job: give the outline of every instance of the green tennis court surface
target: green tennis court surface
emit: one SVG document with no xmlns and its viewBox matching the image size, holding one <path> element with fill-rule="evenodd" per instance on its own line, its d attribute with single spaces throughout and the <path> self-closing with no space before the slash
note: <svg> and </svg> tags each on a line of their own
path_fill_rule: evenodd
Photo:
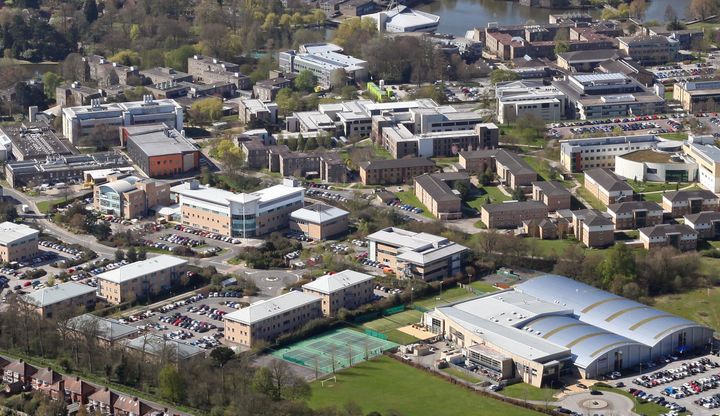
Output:
<svg viewBox="0 0 720 416">
<path fill-rule="evenodd" d="M 297 343 L 272 353 L 276 357 L 315 370 L 319 373 L 328 373 L 348 367 L 376 356 L 381 355 L 384 351 L 395 348 L 398 344 L 350 329 L 344 328 L 325 333 Z"/>
</svg>

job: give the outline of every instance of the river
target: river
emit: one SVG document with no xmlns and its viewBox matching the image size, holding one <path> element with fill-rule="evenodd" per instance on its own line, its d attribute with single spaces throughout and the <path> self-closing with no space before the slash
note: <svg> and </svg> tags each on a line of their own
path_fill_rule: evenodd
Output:
<svg viewBox="0 0 720 416">
<path fill-rule="evenodd" d="M 529 21 L 537 23 L 548 23 L 548 15 L 567 12 L 569 10 L 556 10 L 521 6 L 517 1 L 495 0 L 435 0 L 430 3 L 421 5 L 415 8 L 441 16 L 438 32 L 464 36 L 466 31 L 476 27 L 483 27 L 490 22 L 497 22 L 501 24 L 523 24 Z M 683 16 L 687 8 L 685 0 L 650 0 L 646 13 L 645 20 L 664 20 L 666 6 L 672 4 L 679 16 Z M 595 9 L 590 11 L 591 15 L 599 18 L 601 10 Z"/>
</svg>

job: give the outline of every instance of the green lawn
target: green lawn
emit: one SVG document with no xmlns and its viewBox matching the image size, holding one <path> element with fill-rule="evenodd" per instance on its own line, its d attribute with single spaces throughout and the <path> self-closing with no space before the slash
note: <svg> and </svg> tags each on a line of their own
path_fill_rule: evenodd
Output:
<svg viewBox="0 0 720 416">
<path fill-rule="evenodd" d="M 628 180 L 627 183 L 633 188 L 634 192 L 639 193 L 653 192 L 664 191 L 675 191 L 678 187 L 677 183 L 650 182 L 646 182 L 644 183 L 639 181 L 637 182 L 633 180 Z M 683 188 L 689 185 L 687 183 L 680 183 L 679 188 Z"/>
<path fill-rule="evenodd" d="M 543 240 L 535 238 L 527 238 L 526 240 L 536 249 L 535 253 L 540 256 L 545 257 L 556 255 L 562 255 L 568 247 L 578 245 L 578 241 L 569 239 L 561 240 L 560 239 L 554 240 Z"/>
<path fill-rule="evenodd" d="M 421 202 L 415 195 L 413 190 L 408 190 L 410 191 L 396 192 L 395 195 L 403 204 L 406 204 L 422 209 L 423 211 L 422 215 L 429 218 L 434 218 L 432 214 L 429 212 L 428 208 L 424 206 Z"/>
<path fill-rule="evenodd" d="M 691 320 L 700 322 L 716 330 L 720 330 L 720 288 L 715 287 L 708 289 L 698 289 L 686 293 L 660 296 L 655 298 L 654 307 L 686 318 Z M 717 273 L 717 268 L 715 268 L 715 273 Z"/>
<path fill-rule="evenodd" d="M 648 201 L 652 202 L 661 203 L 662 201 L 663 193 L 654 193 L 650 194 L 641 194 L 644 201 Z"/>
<path fill-rule="evenodd" d="M 440 370 L 444 372 L 461 380 L 471 383 L 476 383 L 482 380 L 481 379 L 467 372 L 454 367 L 448 367 Z"/>
<path fill-rule="evenodd" d="M 696 23 L 689 25 L 688 24 L 688 29 L 700 29 L 705 30 L 703 29 L 713 30 L 717 29 L 718 25 L 718 23 L 717 19 L 714 19 L 714 20 Z"/>
<path fill-rule="evenodd" d="M 388 337 L 388 340 L 403 345 L 411 344 L 418 341 L 418 339 L 410 335 L 398 330 L 398 328 L 420 322 L 422 318 L 422 312 L 412 309 L 408 309 L 403 312 L 392 315 L 386 317 L 382 317 L 372 321 L 366 322 L 362 327 L 382 333 Z"/>
<path fill-rule="evenodd" d="M 524 383 L 519 383 L 507 386 L 499 393 L 505 396 L 515 398 L 522 400 L 551 401 L 555 401 L 554 395 L 560 392 L 558 389 L 544 388 L 540 388 Z"/>
<path fill-rule="evenodd" d="M 671 133 L 663 133 L 659 135 L 661 137 L 666 139 L 679 141 L 683 141 L 688 139 L 688 134 L 685 132 L 675 132 Z"/>
<path fill-rule="evenodd" d="M 477 409 L 470 412 L 474 414 L 516 416 L 533 415 L 539 414 L 530 410 L 517 407 L 479 395 L 420 370 L 406 365 L 388 357 L 381 357 L 375 360 L 365 362 L 336 374 L 337 382 L 323 387 L 319 381 L 311 384 L 312 395 L 308 402 L 309 406 L 314 409 L 336 406 L 342 408 L 344 404 L 351 401 L 357 403 L 365 414 L 376 411 L 382 414 L 389 414 L 394 410 L 404 415 L 421 416 L 464 416 L 469 414 L 469 409 Z"/>
<path fill-rule="evenodd" d="M 451 165 L 458 162 L 459 157 L 439 157 L 431 159 L 439 166 L 446 166 Z"/>
<path fill-rule="evenodd" d="M 500 290 L 491 284 L 484 281 L 479 280 L 471 283 L 470 286 L 475 289 L 479 291 L 486 292 L 486 293 L 493 292 L 498 290 Z"/>
<path fill-rule="evenodd" d="M 475 295 L 462 288 L 457 287 L 445 290 L 442 290 L 442 294 L 438 293 L 415 302 L 415 304 L 426 308 L 431 309 L 437 306 L 475 297 Z"/>
<path fill-rule="evenodd" d="M 606 210 L 606 206 L 586 189 L 582 185 L 576 189 L 579 196 L 580 196 L 591 205 L 591 207 L 604 212 Z"/>
<path fill-rule="evenodd" d="M 59 204 L 65 203 L 66 199 L 64 198 L 59 198 L 57 199 L 37 202 L 37 207 L 41 214 L 42 213 L 46 213 L 50 212 L 53 207 Z M 73 198 L 67 198 L 68 201 L 72 199 Z"/>
<path fill-rule="evenodd" d="M 475 198 L 467 200 L 466 203 L 467 205 L 480 211 L 482 206 L 487 203 L 487 198 L 490 197 L 490 203 L 498 203 L 510 200 L 511 198 L 503 193 L 497 186 L 483 186 L 479 191 Z"/>
<path fill-rule="evenodd" d="M 560 172 L 556 172 L 555 178 L 551 179 L 552 175 L 551 174 L 550 165 L 542 160 L 534 156 L 523 156 L 523 158 L 533 170 L 538 173 L 541 178 L 546 181 L 554 180 L 559 182 L 563 184 L 564 186 L 569 187 L 573 185 L 572 181 L 564 181 L 559 173 Z"/>
<path fill-rule="evenodd" d="M 615 388 L 598 386 L 596 389 L 598 390 L 607 391 L 623 395 L 631 399 L 634 403 L 633 412 L 636 414 L 640 414 L 648 416 L 658 416 L 667 413 L 668 409 L 655 403 L 651 402 L 642 402 L 628 392 L 620 389 Z"/>
</svg>

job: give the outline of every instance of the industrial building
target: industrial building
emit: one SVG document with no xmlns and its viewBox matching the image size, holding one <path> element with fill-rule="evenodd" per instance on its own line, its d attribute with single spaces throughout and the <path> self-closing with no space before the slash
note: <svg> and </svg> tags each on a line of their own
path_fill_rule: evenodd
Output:
<svg viewBox="0 0 720 416">
<path fill-rule="evenodd" d="M 82 181 L 84 172 L 90 170 L 126 167 L 130 165 L 130 161 L 120 153 L 109 152 L 91 154 L 49 157 L 47 159 L 41 160 L 11 161 L 5 164 L 5 176 L 10 186 L 15 188 L 33 184 L 37 186 L 45 183 L 49 184 L 64 183 L 75 181 Z"/>
<path fill-rule="evenodd" d="M 329 316 L 335 316 L 340 309 L 344 309 L 351 310 L 373 301 L 374 297 L 374 282 L 375 276 L 350 270 L 345 270 L 337 273 L 327 274 L 319 277 L 309 283 L 304 284 L 302 287 L 304 293 L 322 298 L 322 310 L 324 315 Z"/>
<path fill-rule="evenodd" d="M 289 226 L 291 230 L 299 232 L 310 238 L 317 240 L 325 240 L 346 233 L 348 229 L 349 212 L 329 205 L 317 203 L 292 212 L 290 216 Z"/>
<path fill-rule="evenodd" d="M 179 175 L 199 170 L 200 164 L 200 150 L 193 139 L 187 138 L 177 130 L 165 124 L 153 124 L 151 125 L 121 127 L 121 134 L 129 156 L 133 161 L 148 177 L 157 178 Z"/>
<path fill-rule="evenodd" d="M 397 277 L 417 279 L 427 281 L 440 280 L 462 271 L 465 256 L 468 248 L 442 237 L 426 233 L 416 233 L 393 227 L 389 227 L 378 231 L 366 237 L 369 246 L 368 255 L 369 260 L 378 261 L 386 265 L 394 272 Z"/>
<path fill-rule="evenodd" d="M 460 347 L 469 360 L 503 379 L 520 380 L 537 387 L 557 382 L 562 375 L 569 374 L 585 378 L 598 378 L 607 373 L 637 368 L 640 364 L 672 354 L 693 351 L 704 351 L 712 341 L 713 329 L 562 276 L 554 275 L 543 275 L 517 285 L 511 289 L 437 308 L 424 314 L 423 321 L 427 329 L 450 340 Z"/>
<path fill-rule="evenodd" d="M 181 221 L 185 225 L 230 237 L 249 238 L 259 236 L 288 227 L 291 213 L 304 206 L 304 187 L 294 186 L 293 180 L 284 180 L 285 184 L 272 186 L 252 193 L 236 193 L 201 185 L 195 180 L 171 188 L 171 192 L 177 195 L 182 217 Z"/>
<path fill-rule="evenodd" d="M 368 74 L 367 62 L 342 53 L 343 49 L 339 46 L 328 43 L 301 44 L 298 51 L 292 50 L 280 52 L 278 57 L 280 69 L 289 73 L 299 73 L 305 70 L 311 71 L 321 86 L 332 87 L 336 77 L 336 71 L 343 71 L 344 79 L 354 82 L 367 80 Z"/>
<path fill-rule="evenodd" d="M 552 85 L 562 92 L 567 98 L 567 104 L 566 113 L 569 118 L 577 118 L 582 120 L 620 116 L 658 114 L 664 112 L 665 106 L 665 101 L 661 94 L 665 91 L 656 91 L 648 89 L 635 80 L 621 73 L 592 73 L 594 74 L 571 75 L 566 76 L 563 80 L 553 81 Z"/>
<path fill-rule="evenodd" d="M 152 95 L 144 96 L 142 101 L 118 103 L 102 103 L 97 99 L 93 100 L 91 105 L 85 106 L 62 108 L 63 135 L 74 144 L 79 143 L 82 137 L 87 136 L 97 125 L 107 125 L 111 127 L 129 126 L 141 124 L 154 124 L 163 123 L 172 128 L 179 130 L 183 130 L 183 107 L 175 101 L 170 99 L 153 100 Z"/>
<path fill-rule="evenodd" d="M 119 304 L 140 299 L 147 299 L 153 296 L 169 290 L 178 285 L 182 276 L 186 273 L 187 260 L 168 255 L 161 255 L 149 259 L 128 264 L 97 275 L 98 285 L 98 295 L 111 304 Z"/>
</svg>

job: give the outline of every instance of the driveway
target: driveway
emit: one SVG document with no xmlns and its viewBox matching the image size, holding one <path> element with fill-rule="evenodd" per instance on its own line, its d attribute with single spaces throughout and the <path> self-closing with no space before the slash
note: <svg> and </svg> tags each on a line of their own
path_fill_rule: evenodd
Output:
<svg viewBox="0 0 720 416">
<path fill-rule="evenodd" d="M 588 414 L 600 416 L 618 416 L 636 414 L 632 412 L 633 404 L 632 400 L 622 395 L 610 392 L 605 392 L 601 395 L 593 395 L 588 392 L 570 394 L 559 402 L 562 407 L 584 415 Z"/>
</svg>

